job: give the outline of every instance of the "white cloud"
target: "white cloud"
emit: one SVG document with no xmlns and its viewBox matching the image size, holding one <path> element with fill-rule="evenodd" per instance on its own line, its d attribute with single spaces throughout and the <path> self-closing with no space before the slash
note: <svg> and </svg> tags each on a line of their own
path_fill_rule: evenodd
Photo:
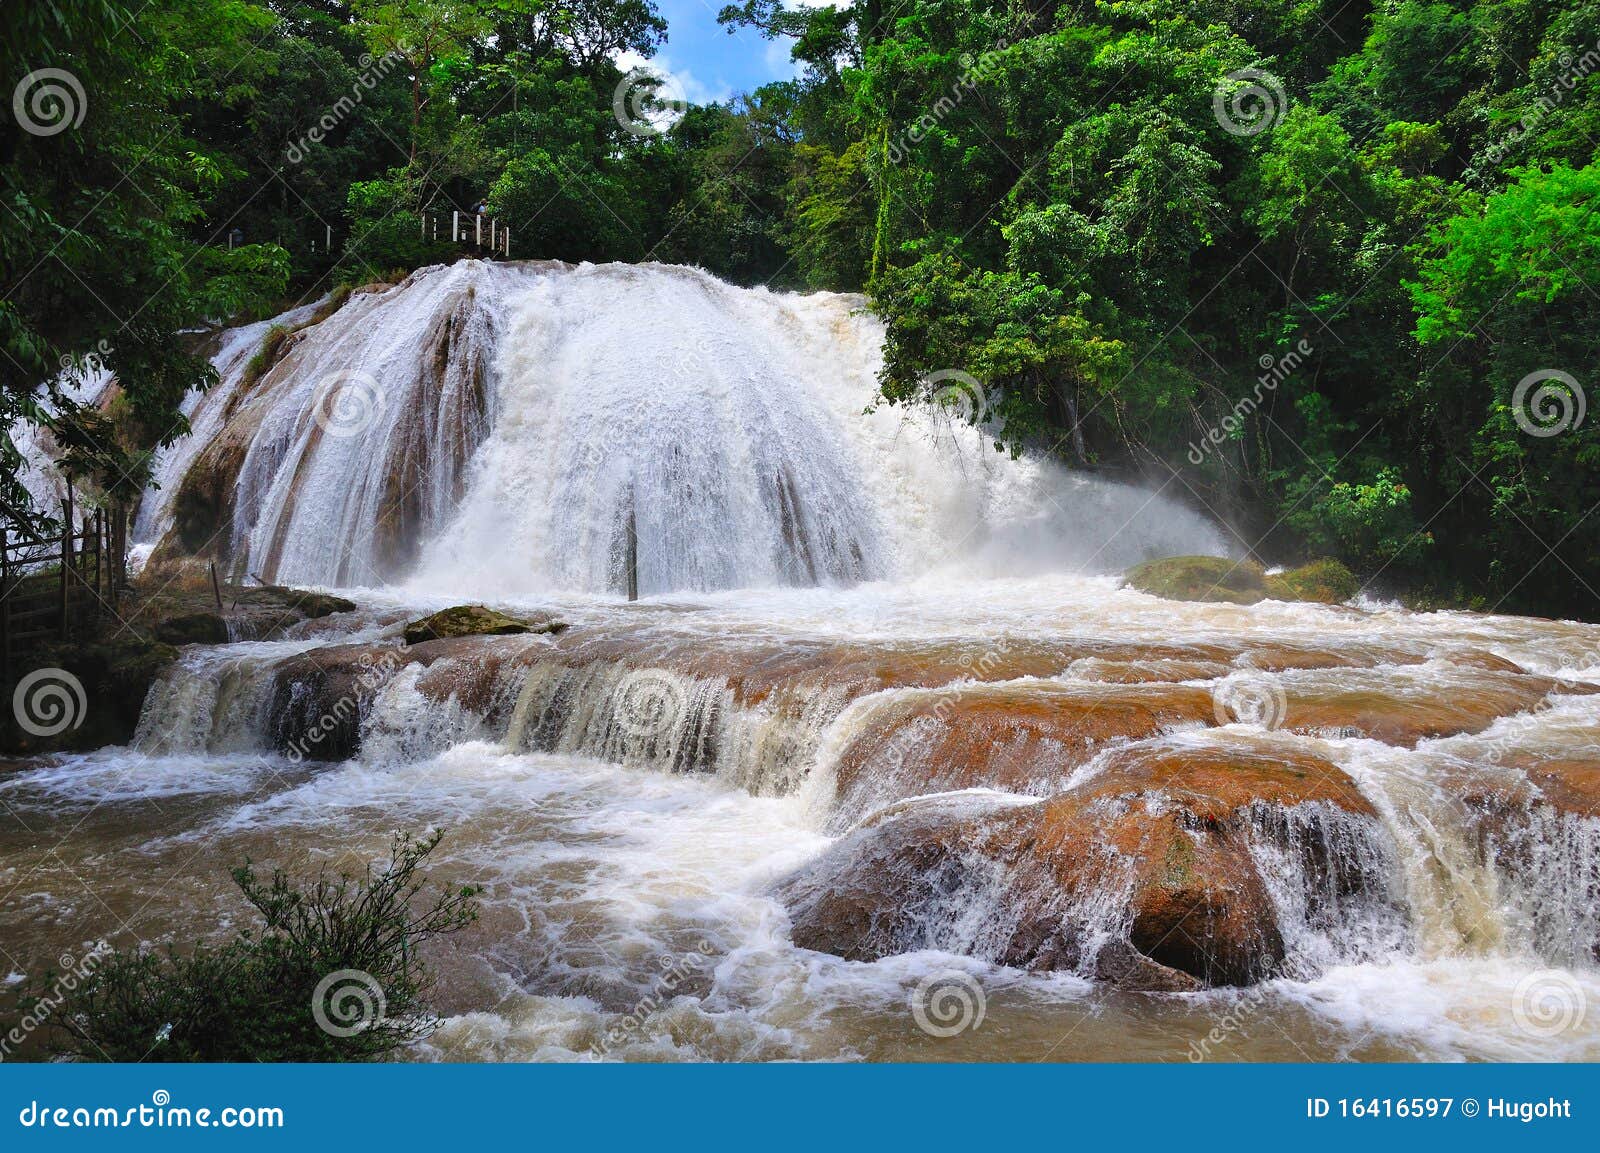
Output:
<svg viewBox="0 0 1600 1153">
<path fill-rule="evenodd" d="M 662 92 L 663 99 L 681 98 L 697 106 L 724 101 L 733 95 L 732 90 L 724 85 L 716 89 L 703 82 L 689 69 L 675 67 L 669 55 L 662 53 L 648 59 L 632 51 L 622 51 L 612 56 L 619 68 L 625 71 L 639 69 L 662 78 L 665 82 Z"/>
</svg>

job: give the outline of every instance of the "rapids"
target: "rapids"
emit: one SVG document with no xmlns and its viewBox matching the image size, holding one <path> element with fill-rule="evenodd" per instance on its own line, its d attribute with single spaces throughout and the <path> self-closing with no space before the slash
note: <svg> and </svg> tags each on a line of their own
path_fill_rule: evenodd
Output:
<svg viewBox="0 0 1600 1153">
<path fill-rule="evenodd" d="M 197 549 L 267 579 L 346 589 L 362 610 L 299 627 L 283 639 L 190 649 L 150 695 L 133 746 L 24 762 L 0 774 L 0 962 L 21 974 L 106 935 L 119 944 L 212 936 L 240 923 L 226 871 L 242 858 L 359 863 L 381 851 L 391 829 L 446 828 L 436 875 L 488 886 L 482 923 L 430 954 L 444 1027 L 416 1052 L 419 1059 L 843 1060 L 1600 1059 L 1600 820 L 1581 784 L 1600 762 L 1600 626 L 1480 614 L 1409 612 L 1387 603 L 1186 605 L 1122 589 L 1113 573 L 1150 555 L 1227 551 L 1220 533 L 1170 499 L 995 453 L 979 431 L 930 415 L 868 408 L 881 332 L 853 298 L 734 289 L 690 269 L 462 263 L 364 294 L 288 340 L 282 358 L 256 381 L 244 369 L 267 326 L 238 330 L 219 344 L 220 386 L 189 404 L 195 434 L 165 454 L 137 525 L 155 559 Z M 1257 879 L 1283 959 L 1257 983 L 1153 995 L 1097 979 L 1096 956 L 1128 940 L 1134 861 L 1110 852 L 1090 889 L 1046 892 L 1042 906 L 1074 936 L 1058 963 L 1019 962 L 1018 858 L 931 854 L 952 829 L 1010 828 L 1056 802 L 1138 778 L 1143 799 L 1087 809 L 1105 827 L 1182 810 L 1215 765 L 1313 766 L 1305 800 L 1253 801 L 1239 825 L 1239 866 Z M 398 623 L 467 599 L 558 616 L 565 632 L 400 645 Z M 897 923 L 886 955 L 846 957 L 797 944 L 832 900 L 887 884 Z M 641 601 L 618 596 L 628 519 L 638 539 Z M 202 491 L 222 485 L 230 512 L 196 539 Z M 355 705 L 329 736 L 307 739 L 338 700 Z M 880 865 L 903 843 L 922 866 L 905 876 Z"/>
</svg>

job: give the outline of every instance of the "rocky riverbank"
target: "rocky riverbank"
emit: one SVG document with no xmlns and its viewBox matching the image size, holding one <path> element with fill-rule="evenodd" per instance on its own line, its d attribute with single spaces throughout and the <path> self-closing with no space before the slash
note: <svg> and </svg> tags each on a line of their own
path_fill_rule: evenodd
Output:
<svg viewBox="0 0 1600 1153">
<path fill-rule="evenodd" d="M 258 586 L 221 589 L 221 603 L 207 571 L 146 573 L 120 601 L 114 614 L 107 607 L 90 628 L 13 656 L 15 691 L 11 707 L 0 713 L 0 753 L 25 756 L 90 750 L 131 741 L 149 690 L 178 657 L 181 646 L 276 638 L 305 622 L 356 609 L 355 602 L 340 597 L 277 586 Z"/>
</svg>

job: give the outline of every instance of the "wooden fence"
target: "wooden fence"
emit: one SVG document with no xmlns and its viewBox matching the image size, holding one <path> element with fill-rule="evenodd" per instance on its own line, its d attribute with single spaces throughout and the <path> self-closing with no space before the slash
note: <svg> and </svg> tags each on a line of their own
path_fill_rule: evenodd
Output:
<svg viewBox="0 0 1600 1153">
<path fill-rule="evenodd" d="M 0 685 L 10 685 L 15 659 L 46 639 L 65 638 L 106 612 L 115 613 L 126 586 L 127 511 L 123 508 L 76 513 L 71 495 L 62 501 L 61 531 L 43 536 L 18 520 L 0 522 Z"/>
<path fill-rule="evenodd" d="M 444 213 L 427 210 L 421 216 L 421 235 L 423 239 L 440 240 L 441 229 L 445 229 L 444 239 L 473 247 L 509 258 L 511 253 L 511 229 L 494 218 L 452 210 L 448 216 L 448 224 Z"/>
</svg>

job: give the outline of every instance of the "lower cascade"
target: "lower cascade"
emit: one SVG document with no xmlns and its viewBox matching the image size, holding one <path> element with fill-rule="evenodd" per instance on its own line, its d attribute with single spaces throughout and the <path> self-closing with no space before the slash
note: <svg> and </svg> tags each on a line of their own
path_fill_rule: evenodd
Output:
<svg viewBox="0 0 1600 1153">
<path fill-rule="evenodd" d="M 1224 604 L 1162 599 L 1124 586 L 1115 574 L 1148 558 L 1229 553 L 1212 524 L 1161 494 L 994 452 L 987 433 L 932 411 L 872 408 L 882 332 L 859 298 L 736 289 L 692 268 L 460 261 L 217 337 L 218 385 L 185 404 L 194 433 L 163 452 L 134 526 L 152 572 L 199 558 L 258 581 L 339 590 L 358 606 L 230 645 L 188 645 L 150 692 L 132 746 L 41 761 L 0 779 L 0 802 L 40 824 L 84 822 L 96 852 L 136 858 L 101 894 L 114 912 L 150 907 L 179 938 L 199 929 L 216 895 L 199 867 L 294 845 L 332 858 L 381 846 L 394 827 L 447 826 L 449 866 L 487 886 L 473 948 L 438 958 L 450 992 L 428 1055 L 452 1058 L 892 1058 L 918 1053 L 901 1020 L 908 990 L 945 980 L 982 999 L 990 1026 L 963 1035 L 965 1057 L 1183 1058 L 1228 1013 L 1254 1021 L 1250 1052 L 1268 1057 L 1600 1057 L 1600 1019 L 1561 1030 L 1556 1055 L 1525 1022 L 1581 1012 L 1600 984 L 1600 626 L 1489 615 L 1415 613 L 1377 602 Z M 416 622 L 470 601 L 494 628 L 431 634 Z M 94 910 L 61 904 L 28 915 L 87 932 Z M 38 855 L 46 880 L 83 865 Z"/>
</svg>

